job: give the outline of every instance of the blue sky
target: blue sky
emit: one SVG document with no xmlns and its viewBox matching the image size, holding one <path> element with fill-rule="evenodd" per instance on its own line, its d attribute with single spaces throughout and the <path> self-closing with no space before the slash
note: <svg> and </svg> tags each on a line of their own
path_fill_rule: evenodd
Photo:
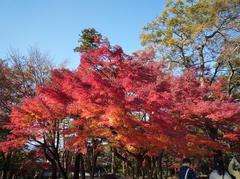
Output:
<svg viewBox="0 0 240 179">
<path fill-rule="evenodd" d="M 71 68 L 76 68 L 79 63 L 79 55 L 73 52 L 74 47 L 76 47 L 78 39 L 78 35 L 84 28 L 93 27 L 98 31 L 108 38 L 112 45 L 118 44 L 123 47 L 123 48 L 127 53 L 131 53 L 142 48 L 139 39 L 139 35 L 143 26 L 154 19 L 164 9 L 165 0 L 0 0 L 0 58 L 5 58 L 10 49 L 16 49 L 23 53 L 26 53 L 30 46 L 38 47 L 43 51 L 48 53 L 54 60 L 54 64 L 59 64 L 66 59 L 68 62 L 67 66 Z"/>
</svg>

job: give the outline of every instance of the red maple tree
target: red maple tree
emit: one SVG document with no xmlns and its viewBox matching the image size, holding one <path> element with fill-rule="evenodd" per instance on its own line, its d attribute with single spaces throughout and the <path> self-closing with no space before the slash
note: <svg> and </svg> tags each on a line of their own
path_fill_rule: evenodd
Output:
<svg viewBox="0 0 240 179">
<path fill-rule="evenodd" d="M 110 145 L 118 157 L 127 162 L 131 163 L 126 156 L 134 158 L 137 162 L 138 170 L 142 165 L 143 161 L 158 155 L 165 151 L 179 155 L 208 155 L 221 147 L 222 150 L 229 150 L 224 135 L 235 130 L 233 126 L 239 124 L 239 105 L 224 93 L 221 82 L 215 82 L 211 85 L 201 83 L 194 70 L 175 76 L 167 72 L 163 63 L 154 59 L 154 52 L 139 52 L 130 56 L 125 54 L 119 46 L 112 47 L 106 41 L 97 48 L 92 49 L 82 54 L 81 63 L 77 70 L 57 69 L 52 72 L 52 80 L 44 86 L 36 89 L 37 97 L 25 99 L 22 105 L 13 109 L 10 123 L 6 126 L 12 130 L 8 141 L 1 144 L 1 149 L 5 151 L 30 144 L 43 149 L 46 157 L 54 166 L 59 168 L 63 176 L 67 179 L 67 174 L 60 160 L 60 150 L 68 150 L 83 154 L 91 155 L 92 178 L 94 173 L 97 157 L 106 142 Z"/>
</svg>

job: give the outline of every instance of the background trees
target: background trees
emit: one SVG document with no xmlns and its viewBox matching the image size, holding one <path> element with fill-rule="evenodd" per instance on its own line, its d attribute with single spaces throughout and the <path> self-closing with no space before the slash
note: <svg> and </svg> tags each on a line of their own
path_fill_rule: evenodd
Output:
<svg viewBox="0 0 240 179">
<path fill-rule="evenodd" d="M 78 41 L 79 42 L 79 46 L 77 47 L 75 47 L 74 52 L 83 52 L 88 50 L 94 48 L 98 47 L 99 43 L 102 39 L 102 35 L 93 28 L 87 28 L 83 30 L 82 31 L 80 35 L 79 35 L 80 37 Z"/>
<path fill-rule="evenodd" d="M 144 45 L 152 47 L 158 50 L 161 57 L 175 65 L 184 69 L 194 67 L 199 69 L 199 75 L 202 81 L 213 81 L 217 74 L 224 68 L 228 69 L 233 64 L 226 58 L 223 60 L 219 60 L 219 57 L 228 44 L 238 40 L 239 36 L 239 16 L 240 8 L 238 0 L 229 1 L 215 0 L 211 1 L 200 0 L 171 0 L 167 2 L 165 11 L 152 22 L 145 26 L 141 35 L 141 40 Z M 231 76 L 231 71 L 226 74 Z M 207 80 L 206 77 L 211 77 Z"/>
<path fill-rule="evenodd" d="M 16 51 L 11 51 L 7 60 L 0 60 L 1 67 L 0 74 L 1 87 L 0 88 L 0 118 L 1 124 L 0 133 L 1 131 L 0 138 L 1 142 L 5 141 L 6 137 L 9 133 L 9 129 L 3 128 L 3 126 L 10 121 L 9 116 L 12 110 L 12 107 L 21 103 L 23 97 L 31 97 L 35 95 L 34 89 L 37 85 L 42 86 L 50 77 L 50 71 L 52 67 L 50 61 L 49 57 L 36 48 L 31 48 L 26 56 L 22 56 Z M 3 178 L 11 177 L 13 174 L 15 166 L 20 167 L 22 163 L 21 162 L 25 156 L 25 152 L 19 151 L 11 152 L 5 155 L 1 151 L 1 174 Z M 12 170 L 9 172 L 10 168 Z"/>
<path fill-rule="evenodd" d="M 51 165 L 52 173 L 52 178 L 56 178 L 60 175 L 66 179 L 72 176 L 71 171 L 76 171 L 74 177 L 78 178 L 79 169 L 80 165 L 83 173 L 86 169 L 90 174 L 93 179 L 99 157 L 110 147 L 114 154 L 123 164 L 126 168 L 126 174 L 136 177 L 161 177 L 161 170 L 156 167 L 162 165 L 163 152 L 173 157 L 188 156 L 209 156 L 220 148 L 224 151 L 229 151 L 228 141 L 229 137 L 224 137 L 238 130 L 240 109 L 238 104 L 234 102 L 228 94 L 222 91 L 224 85 L 220 81 L 212 82 L 212 85 L 204 84 L 199 80 L 197 71 L 191 70 L 177 76 L 168 73 L 164 63 L 154 60 L 154 55 L 151 51 L 136 53 L 132 56 L 126 55 L 119 46 L 110 46 L 108 42 L 102 42 L 98 47 L 90 49 L 81 54 L 81 63 L 76 71 L 72 71 L 65 69 L 57 69 L 52 71 L 51 81 L 42 86 L 37 87 L 36 96 L 24 100 L 21 106 L 14 108 L 11 114 L 11 122 L 5 126 L 12 131 L 7 140 L 1 144 L 1 148 L 5 153 L 17 148 L 33 146 L 34 150 L 41 151 Z M 74 170 L 69 169 L 75 159 Z"/>
<path fill-rule="evenodd" d="M 200 0 L 177 0 L 166 3 L 166 10 L 150 24 L 145 27 L 141 36 L 142 43 L 148 47 L 145 51 L 139 51 L 131 55 L 125 54 L 120 46 L 111 46 L 107 40 L 103 40 L 102 35 L 93 28 L 84 29 L 80 35 L 79 46 L 73 50 L 81 53 L 80 65 L 75 71 L 62 68 L 53 69 L 49 62 L 49 58 L 36 49 L 31 49 L 27 56 L 22 56 L 15 52 L 10 53 L 9 59 L 0 61 L 0 84 L 1 156 L 2 178 L 25 177 L 43 178 L 43 171 L 50 170 L 51 178 L 80 178 L 85 178 L 85 174 L 89 173 L 91 179 L 100 171 L 104 173 L 110 172 L 110 165 L 103 165 L 107 161 L 111 161 L 111 172 L 134 178 L 159 178 L 168 177 L 168 167 L 176 168 L 178 159 L 184 156 L 197 158 L 209 157 L 218 152 L 219 148 L 223 152 L 239 152 L 237 148 L 239 144 L 239 126 L 240 107 L 238 101 L 239 89 L 239 1 L 235 0 L 230 1 L 214 0 L 210 1 Z M 25 168 L 31 164 L 33 173 L 28 173 Z M 21 173 L 9 169 L 14 168 L 21 168 Z"/>
</svg>

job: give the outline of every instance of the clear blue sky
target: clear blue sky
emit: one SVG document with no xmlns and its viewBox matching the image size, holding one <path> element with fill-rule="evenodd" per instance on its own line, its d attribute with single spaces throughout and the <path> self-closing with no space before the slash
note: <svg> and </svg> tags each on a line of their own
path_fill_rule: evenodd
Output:
<svg viewBox="0 0 240 179">
<path fill-rule="evenodd" d="M 166 0 L 0 0 L 0 58 L 5 58 L 10 49 L 17 49 L 24 54 L 30 46 L 36 46 L 53 57 L 55 64 L 58 64 L 67 59 L 69 68 L 75 68 L 79 63 L 79 55 L 73 52 L 74 47 L 77 45 L 78 35 L 84 28 L 93 27 L 98 31 L 108 38 L 111 43 L 120 45 L 127 53 L 131 53 L 142 48 L 139 39 L 139 35 L 143 26 L 147 23 L 153 20 L 156 16 L 160 14 L 163 9 Z"/>
</svg>

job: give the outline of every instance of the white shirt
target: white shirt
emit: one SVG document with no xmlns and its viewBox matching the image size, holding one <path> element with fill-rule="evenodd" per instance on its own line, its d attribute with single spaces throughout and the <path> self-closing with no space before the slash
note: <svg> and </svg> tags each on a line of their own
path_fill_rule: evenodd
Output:
<svg viewBox="0 0 240 179">
<path fill-rule="evenodd" d="M 210 173 L 209 178 L 210 179 L 231 179 L 231 177 L 228 173 L 228 172 L 225 171 L 224 176 L 223 175 L 219 175 L 217 171 L 218 170 L 214 170 Z"/>
</svg>

